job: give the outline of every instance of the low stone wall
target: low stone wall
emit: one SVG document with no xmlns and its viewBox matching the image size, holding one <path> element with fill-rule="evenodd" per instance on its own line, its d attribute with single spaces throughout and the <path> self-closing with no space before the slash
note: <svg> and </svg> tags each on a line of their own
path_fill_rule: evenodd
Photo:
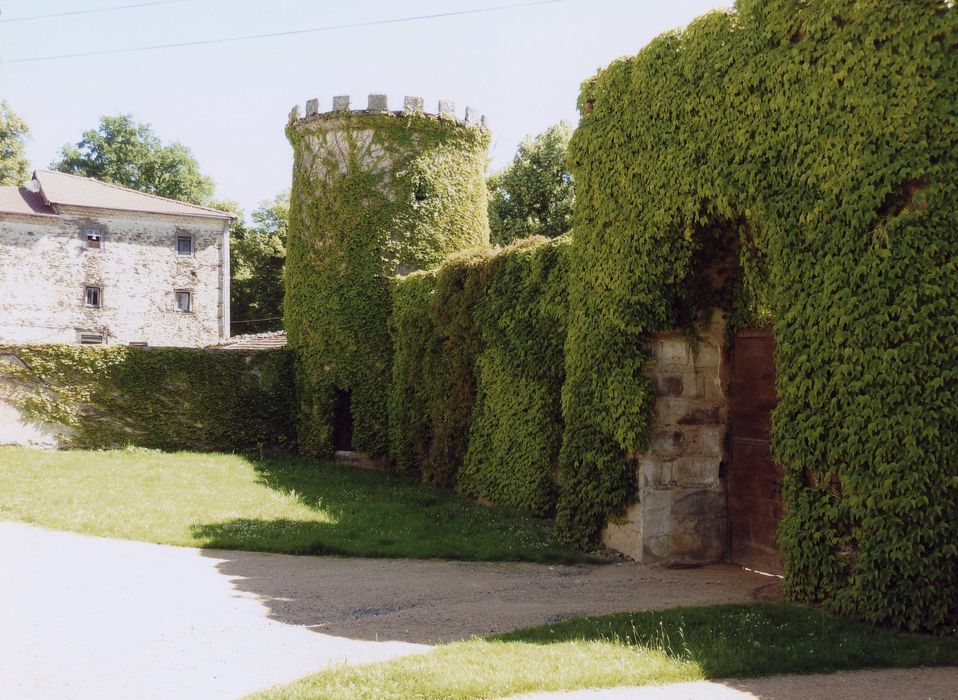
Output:
<svg viewBox="0 0 958 700">
<path fill-rule="evenodd" d="M 0 345 L 0 443 L 39 447 L 103 449 L 130 445 L 169 450 L 240 451 L 295 445 L 291 414 L 292 378 L 291 358 L 285 349 L 244 352 L 175 348 L 99 347 L 59 345 Z"/>
<path fill-rule="evenodd" d="M 724 319 L 717 313 L 708 330 L 695 344 L 679 333 L 662 333 L 653 337 L 654 364 L 649 372 L 655 383 L 657 396 L 649 450 L 637 456 L 638 499 L 623 518 L 609 524 L 603 532 L 603 543 L 639 561 L 668 561 L 692 563 L 722 560 L 724 554 L 726 519 L 725 490 L 721 472 L 727 417 L 727 404 L 722 382 Z"/>
</svg>

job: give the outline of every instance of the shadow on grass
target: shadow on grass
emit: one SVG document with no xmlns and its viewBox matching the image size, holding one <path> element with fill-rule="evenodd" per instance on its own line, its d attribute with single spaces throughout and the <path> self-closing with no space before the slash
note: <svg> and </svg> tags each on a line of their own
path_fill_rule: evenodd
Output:
<svg viewBox="0 0 958 700">
<path fill-rule="evenodd" d="M 850 669 L 958 665 L 958 638 L 899 632 L 829 615 L 812 608 L 786 603 L 749 603 L 619 614 L 573 620 L 498 635 L 495 640 L 549 645 L 564 641 L 595 640 L 659 650 L 678 660 L 695 663 L 709 679 L 831 672 Z"/>
<path fill-rule="evenodd" d="M 550 541 L 543 531 L 543 523 L 516 513 L 483 507 L 447 492 L 425 487 L 402 475 L 362 470 L 351 466 L 321 463 L 289 456 L 280 456 L 251 461 L 259 483 L 302 504 L 315 513 L 315 518 L 262 520 L 245 518 L 193 524 L 191 533 L 208 547 L 285 553 L 478 561 L 523 561 L 545 563 L 598 563 L 595 559 Z"/>
</svg>

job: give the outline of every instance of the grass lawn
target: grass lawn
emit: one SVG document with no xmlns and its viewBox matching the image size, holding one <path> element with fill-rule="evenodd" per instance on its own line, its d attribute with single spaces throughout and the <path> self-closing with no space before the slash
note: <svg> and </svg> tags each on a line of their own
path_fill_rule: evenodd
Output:
<svg viewBox="0 0 958 700">
<path fill-rule="evenodd" d="M 751 603 L 581 618 L 491 637 L 444 645 L 428 653 L 367 666 L 336 668 L 249 697 L 259 700 L 299 700 L 307 698 L 334 698 L 339 700 L 416 698 L 420 700 L 498 698 L 521 693 L 664 683 L 714 678 L 755 677 L 787 673 L 816 673 L 866 668 L 958 665 L 958 639 L 899 633 L 825 615 L 817 610 L 783 603 Z"/>
<path fill-rule="evenodd" d="M 138 449 L 111 451 L 45 451 L 8 447 L 0 449 L 0 520 L 14 520 L 52 528 L 102 536 L 188 546 L 304 554 L 573 563 L 587 560 L 586 556 L 547 540 L 537 521 L 505 511 L 482 507 L 449 493 L 423 487 L 402 476 L 286 456 L 259 459 L 227 454 L 169 453 Z"/>
</svg>

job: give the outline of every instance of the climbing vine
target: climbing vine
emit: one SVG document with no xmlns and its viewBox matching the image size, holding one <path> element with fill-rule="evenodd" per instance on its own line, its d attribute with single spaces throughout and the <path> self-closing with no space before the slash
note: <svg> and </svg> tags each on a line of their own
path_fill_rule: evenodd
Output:
<svg viewBox="0 0 958 700">
<path fill-rule="evenodd" d="M 290 357 L 283 349 L 247 354 L 179 348 L 137 348 L 121 346 L 94 348 L 60 345 L 0 346 L 5 361 L 0 365 L 0 392 L 28 418 L 62 429 L 64 446 L 95 449 L 130 445 L 171 450 L 199 449 L 228 451 L 289 446 L 294 439 L 289 400 L 293 392 Z"/>
<path fill-rule="evenodd" d="M 911 629 L 947 630 L 958 623 L 958 242 L 958 12 L 953 3 L 941 1 L 739 0 L 734 11 L 706 14 L 683 31 L 660 36 L 634 57 L 617 61 L 582 86 L 582 120 L 569 149 L 578 195 L 569 284 L 570 311 L 562 402 L 565 430 L 561 452 L 557 525 L 570 541 L 588 542 L 608 515 L 624 507 L 634 491 L 631 456 L 646 446 L 653 394 L 639 353 L 650 333 L 676 324 L 698 238 L 716 224 L 747 228 L 764 294 L 765 314 L 773 320 L 780 403 L 773 416 L 773 451 L 785 470 L 786 513 L 779 536 L 785 560 L 785 592 L 796 600 L 822 601 L 832 610 Z"/>
<path fill-rule="evenodd" d="M 394 275 L 438 265 L 449 253 L 489 242 L 484 173 L 489 134 L 486 128 L 422 114 L 338 112 L 291 122 L 287 130 L 295 155 L 286 274 L 285 320 L 290 346 L 295 355 L 300 399 L 298 418 L 301 449 L 311 454 L 331 453 L 336 391 L 349 393 L 354 449 L 376 456 L 387 455 L 389 441 L 387 388 L 391 377 L 392 355 L 388 326 Z"/>
</svg>

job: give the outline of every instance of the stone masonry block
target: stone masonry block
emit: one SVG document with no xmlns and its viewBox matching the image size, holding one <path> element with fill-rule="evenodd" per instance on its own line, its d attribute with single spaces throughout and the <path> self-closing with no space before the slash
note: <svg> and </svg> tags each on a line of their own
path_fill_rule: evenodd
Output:
<svg viewBox="0 0 958 700">
<path fill-rule="evenodd" d="M 383 112 L 388 111 L 388 100 L 387 95 L 377 94 L 370 94 L 368 97 L 368 105 L 367 110 L 371 112 Z"/>
<path fill-rule="evenodd" d="M 465 122 L 471 125 L 480 123 L 480 115 L 479 111 L 472 107 L 466 107 L 465 114 Z"/>
<path fill-rule="evenodd" d="M 687 342 L 681 337 L 658 338 L 654 344 L 654 357 L 657 368 L 686 367 L 690 366 L 690 350 Z"/>
<path fill-rule="evenodd" d="M 347 96 L 334 96 L 333 101 L 332 107 L 333 111 L 348 111 L 350 108 L 350 98 L 347 94 Z"/>
<path fill-rule="evenodd" d="M 656 381 L 656 393 L 660 396 L 683 396 L 685 389 L 685 376 L 681 374 L 668 373 L 670 374 L 659 374 L 655 377 Z"/>
<path fill-rule="evenodd" d="M 699 344 L 697 353 L 694 354 L 693 361 L 695 368 L 700 369 L 713 369 L 719 367 L 721 359 L 721 353 L 717 347 L 708 342 L 703 342 Z"/>
<path fill-rule="evenodd" d="M 306 105 L 306 116 L 308 117 L 316 115 L 319 113 L 319 98 L 314 98 L 307 100 Z"/>
<path fill-rule="evenodd" d="M 672 473 L 671 464 L 667 461 L 659 459 L 653 455 L 648 455 L 642 460 L 640 470 L 641 478 L 641 482 L 644 487 L 651 489 L 657 489 L 668 488 L 672 481 Z"/>
<path fill-rule="evenodd" d="M 658 426 L 673 426 L 679 424 L 681 420 L 693 410 L 693 403 L 686 399 L 671 397 L 664 397 L 656 400 L 654 409 L 655 411 L 655 420 Z"/>
<path fill-rule="evenodd" d="M 406 96 L 404 99 L 404 112 L 420 113 L 424 111 L 424 101 L 422 97 L 414 96 Z"/>
<path fill-rule="evenodd" d="M 675 429 L 681 431 L 682 439 L 680 447 L 682 455 L 696 457 L 707 457 L 721 459 L 725 432 L 725 426 L 720 424 L 685 426 Z"/>
<path fill-rule="evenodd" d="M 672 505 L 672 489 L 664 489 L 644 488 L 641 494 L 643 536 L 647 539 L 658 536 L 667 536 L 670 532 L 671 525 L 670 521 Z"/>
<path fill-rule="evenodd" d="M 300 109 L 299 105 L 295 105 L 290 111 L 288 117 L 290 121 L 295 121 L 300 119 Z"/>
<path fill-rule="evenodd" d="M 705 425 L 720 424 L 722 421 L 722 411 L 720 406 L 703 402 L 692 402 L 686 400 L 686 411 L 674 422 L 679 425 Z"/>
<path fill-rule="evenodd" d="M 650 455 L 662 461 L 671 461 L 683 455 L 687 449 L 684 432 L 677 428 L 661 426 L 653 428 L 649 449 Z"/>
<path fill-rule="evenodd" d="M 672 474 L 675 484 L 680 488 L 711 488 L 719 483 L 720 458 L 690 457 L 683 457 L 672 462 Z"/>
<path fill-rule="evenodd" d="M 692 562 L 707 562 L 721 560 L 724 554 L 725 536 L 725 499 L 722 491 L 710 490 L 677 490 L 673 492 L 671 532 L 669 557 L 674 560 Z"/>
<path fill-rule="evenodd" d="M 439 115 L 444 117 L 455 118 L 456 114 L 456 108 L 454 102 L 447 100 L 439 100 L 438 111 Z"/>
</svg>

